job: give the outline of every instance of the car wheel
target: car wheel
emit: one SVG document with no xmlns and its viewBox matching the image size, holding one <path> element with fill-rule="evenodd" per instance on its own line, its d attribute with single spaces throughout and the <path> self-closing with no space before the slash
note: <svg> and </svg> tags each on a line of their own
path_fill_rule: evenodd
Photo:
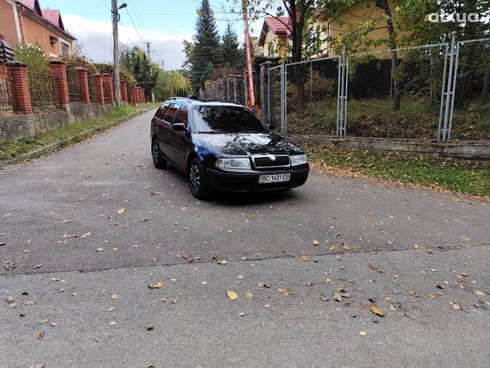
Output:
<svg viewBox="0 0 490 368">
<path fill-rule="evenodd" d="M 163 155 L 159 146 L 157 139 L 154 139 L 152 143 L 152 153 L 153 163 L 156 169 L 165 169 L 167 166 L 167 162 L 163 157 Z"/>
<path fill-rule="evenodd" d="M 205 175 L 205 171 L 203 166 L 199 160 L 195 158 L 191 162 L 188 172 L 189 183 L 191 194 L 198 199 L 202 199 L 206 198 L 209 194 L 206 181 Z"/>
</svg>

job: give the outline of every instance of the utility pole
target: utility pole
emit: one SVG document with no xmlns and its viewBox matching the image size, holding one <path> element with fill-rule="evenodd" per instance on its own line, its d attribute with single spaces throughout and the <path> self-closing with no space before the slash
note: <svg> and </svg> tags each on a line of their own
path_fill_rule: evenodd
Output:
<svg viewBox="0 0 490 368">
<path fill-rule="evenodd" d="M 151 59 L 151 43 L 153 42 L 145 42 L 147 49 L 147 56 L 150 61 Z"/>
<path fill-rule="evenodd" d="M 161 60 L 162 70 L 165 70 L 165 61 L 163 59 Z"/>
<path fill-rule="evenodd" d="M 114 82 L 115 102 L 116 106 L 120 106 L 121 102 L 120 83 L 120 66 L 119 64 L 120 60 L 119 43 L 118 28 L 118 24 L 120 16 L 118 10 L 126 7 L 128 4 L 124 3 L 120 6 L 118 6 L 118 0 L 112 0 L 112 14 L 113 36 L 113 48 L 114 78 Z"/>
</svg>

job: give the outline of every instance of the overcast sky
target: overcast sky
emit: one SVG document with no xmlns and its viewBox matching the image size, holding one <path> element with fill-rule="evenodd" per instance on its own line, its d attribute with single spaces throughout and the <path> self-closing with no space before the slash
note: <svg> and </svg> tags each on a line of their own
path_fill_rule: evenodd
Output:
<svg viewBox="0 0 490 368">
<path fill-rule="evenodd" d="M 200 0 L 124 0 L 128 5 L 127 9 L 121 10 L 120 33 L 120 42 L 129 46 L 137 46 L 143 49 L 146 41 L 151 42 L 151 59 L 160 64 L 164 59 L 165 69 L 177 69 L 181 67 L 184 59 L 182 43 L 184 39 L 191 40 L 195 31 L 196 11 L 200 4 Z M 111 0 L 40 0 L 41 7 L 61 10 L 65 28 L 76 37 L 85 54 L 97 62 L 112 62 L 112 32 L 110 6 Z M 220 34 L 224 31 L 226 24 L 230 21 L 241 42 L 243 38 L 243 24 L 237 15 L 229 14 L 228 10 L 234 3 L 230 0 L 209 0 L 214 10 Z M 257 25 L 254 29 L 254 34 L 258 32 Z"/>
</svg>

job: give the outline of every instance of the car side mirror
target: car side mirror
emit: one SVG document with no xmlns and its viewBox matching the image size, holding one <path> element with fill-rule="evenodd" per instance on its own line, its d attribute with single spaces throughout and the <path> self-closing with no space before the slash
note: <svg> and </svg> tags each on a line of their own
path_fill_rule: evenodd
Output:
<svg viewBox="0 0 490 368">
<path fill-rule="evenodd" d="M 175 123 L 172 125 L 172 129 L 176 131 L 187 131 L 187 129 L 184 123 Z"/>
</svg>

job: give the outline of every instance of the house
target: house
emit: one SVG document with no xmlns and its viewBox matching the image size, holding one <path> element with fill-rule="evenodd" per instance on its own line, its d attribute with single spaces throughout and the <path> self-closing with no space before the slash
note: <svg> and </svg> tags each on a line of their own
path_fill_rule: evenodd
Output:
<svg viewBox="0 0 490 368">
<path fill-rule="evenodd" d="M 259 39 L 258 45 L 263 54 L 262 56 L 272 58 L 278 57 L 282 58 L 287 56 L 288 48 L 291 42 L 290 38 L 292 22 L 289 16 L 285 17 L 275 17 L 267 16 L 264 20 Z"/>
<path fill-rule="evenodd" d="M 378 46 L 373 41 L 371 45 L 368 40 L 374 41 L 388 40 L 388 33 L 383 9 L 376 0 L 369 0 L 360 3 L 332 19 L 322 15 L 313 17 L 315 23 L 310 25 L 321 30 L 320 36 L 321 42 L 319 56 L 333 56 L 337 45 L 334 44 L 335 40 L 343 40 L 348 34 L 362 36 L 358 38 L 363 40 L 364 48 L 372 49 Z M 291 39 L 291 20 L 289 16 L 285 17 L 275 17 L 267 16 L 264 20 L 259 40 L 259 45 L 262 49 L 262 56 L 272 58 L 281 58 L 288 56 L 292 42 Z M 365 19 L 370 19 L 373 23 L 369 31 L 364 33 L 361 23 Z M 356 50 L 361 48 L 361 44 L 355 41 L 355 36 L 353 42 L 351 39 L 351 47 Z M 396 6 L 396 0 L 388 0 L 393 13 Z M 387 44 L 381 47 L 386 48 Z"/>
<path fill-rule="evenodd" d="M 73 51 L 75 38 L 66 31 L 63 22 L 60 11 L 55 9 L 42 9 L 39 0 L 0 0 L 0 34 L 12 45 L 16 45 L 20 43 L 31 44 L 38 44 L 44 50 L 47 57 L 52 58 L 57 58 L 64 56 L 72 55 Z"/>
</svg>

